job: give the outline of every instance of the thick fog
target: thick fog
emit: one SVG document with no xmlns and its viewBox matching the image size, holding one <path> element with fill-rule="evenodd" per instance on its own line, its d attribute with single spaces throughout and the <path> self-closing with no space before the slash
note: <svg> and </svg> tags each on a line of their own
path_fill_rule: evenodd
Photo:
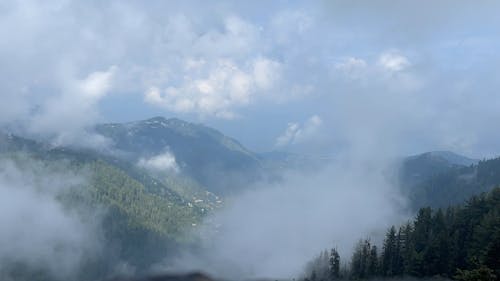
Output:
<svg viewBox="0 0 500 281">
<path fill-rule="evenodd" d="M 202 270 L 221 277 L 239 279 L 262 277 L 281 278 L 300 276 L 305 264 L 320 251 L 328 247 L 337 247 L 344 261 L 348 261 L 354 245 L 359 239 L 370 237 L 378 240 L 390 224 L 402 222 L 407 216 L 405 209 L 405 201 L 383 172 L 384 165 L 371 165 L 367 162 L 360 162 L 347 159 L 338 159 L 331 165 L 316 173 L 287 173 L 284 181 L 276 184 L 261 184 L 254 187 L 240 195 L 228 200 L 227 206 L 206 220 L 206 229 L 196 234 L 203 241 L 201 250 L 187 253 L 173 263 L 166 265 L 171 270 Z"/>
<path fill-rule="evenodd" d="M 0 226 L 0 278 L 9 280 L 9 265 L 20 264 L 24 270 L 42 271 L 57 278 L 65 279 L 73 277 L 77 272 L 84 258 L 98 253 L 99 247 L 99 240 L 96 234 L 97 217 L 87 216 L 85 220 L 77 213 L 61 203 L 58 199 L 63 193 L 82 184 L 84 179 L 80 176 L 66 172 L 60 167 L 55 170 L 55 171 L 32 159 L 23 162 L 7 160 L 0 161 Z"/>
</svg>

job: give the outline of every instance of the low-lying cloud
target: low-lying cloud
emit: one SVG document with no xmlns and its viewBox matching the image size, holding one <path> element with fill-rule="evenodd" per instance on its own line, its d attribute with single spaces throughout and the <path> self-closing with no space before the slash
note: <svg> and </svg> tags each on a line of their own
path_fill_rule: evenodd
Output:
<svg viewBox="0 0 500 281">
<path fill-rule="evenodd" d="M 139 159 L 137 165 L 148 170 L 152 172 L 172 172 L 176 173 L 180 171 L 180 169 L 176 161 L 175 156 L 168 150 L 163 153 L 159 154 L 149 158 L 143 158 Z"/>
<path fill-rule="evenodd" d="M 0 160 L 0 226 L 0 278 L 9 280 L 10 274 L 8 266 L 12 264 L 21 264 L 25 269 L 44 272 L 49 275 L 62 280 L 73 277 L 77 273 L 85 257 L 96 253 L 99 243 L 94 228 L 98 221 L 91 221 L 98 218 L 87 217 L 85 221 L 74 211 L 69 210 L 58 198 L 64 192 L 83 183 L 83 178 L 69 173 L 57 173 L 36 162 L 22 164 L 11 160 Z"/>
<path fill-rule="evenodd" d="M 41 135 L 50 139 L 53 144 L 58 145 L 77 145 L 95 147 L 102 147 L 108 144 L 106 139 L 89 131 L 99 118 L 99 114 L 96 107 L 100 100 L 106 96 L 112 86 L 112 80 L 117 68 L 113 66 L 104 71 L 96 71 L 89 74 L 84 79 L 76 79 L 72 77 L 62 79 L 63 83 L 60 94 L 46 99 L 30 118 L 28 129 L 29 133 Z"/>
<path fill-rule="evenodd" d="M 322 132 L 323 121 L 318 115 L 314 115 L 309 118 L 302 124 L 294 122 L 289 123 L 284 133 L 276 139 L 276 148 L 283 148 L 288 146 L 299 145 L 309 141 L 319 138 Z"/>
<path fill-rule="evenodd" d="M 263 277 L 276 278 L 298 277 L 308 260 L 327 247 L 338 247 L 344 262 L 349 258 L 354 245 L 359 239 L 370 236 L 380 238 L 388 225 L 399 222 L 406 217 L 405 202 L 397 190 L 383 174 L 383 165 L 373 166 L 368 163 L 344 159 L 335 162 L 329 167 L 316 174 L 288 174 L 283 182 L 271 185 L 265 184 L 256 187 L 228 201 L 227 207 L 206 220 L 210 231 L 201 233 L 201 238 L 204 243 L 201 252 L 187 253 L 170 268 L 176 270 L 203 270 L 216 276 L 235 279 L 242 279 Z"/>
</svg>

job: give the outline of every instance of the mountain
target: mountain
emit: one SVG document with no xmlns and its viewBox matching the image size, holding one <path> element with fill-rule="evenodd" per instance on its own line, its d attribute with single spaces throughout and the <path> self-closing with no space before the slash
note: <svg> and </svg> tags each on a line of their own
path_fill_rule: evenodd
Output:
<svg viewBox="0 0 500 281">
<path fill-rule="evenodd" d="M 74 149 L 65 147 L 51 147 L 50 145 L 10 134 L 0 133 L 0 163 L 10 163 L 29 174 L 31 170 L 36 171 L 41 180 L 52 174 L 70 175 L 84 175 L 85 182 L 60 194 L 56 198 L 72 213 L 84 214 L 81 220 L 88 220 L 91 213 L 95 210 L 103 210 L 100 217 L 104 248 L 98 260 L 92 260 L 89 269 L 81 269 L 84 276 L 101 276 L 113 270 L 117 263 L 125 263 L 140 271 L 161 260 L 168 254 L 173 254 L 179 246 L 193 243 L 184 235 L 187 231 L 200 223 L 204 216 L 222 204 L 221 199 L 198 186 L 192 184 L 190 180 L 179 176 L 165 178 L 156 178 L 135 165 L 114 157 L 97 153 L 91 150 Z M 44 185 L 38 188 L 49 188 Z"/>
<path fill-rule="evenodd" d="M 130 161 L 137 162 L 141 159 L 149 159 L 167 152 L 172 154 L 181 171 L 212 192 L 219 194 L 233 193 L 244 186 L 261 178 L 263 171 L 258 155 L 245 148 L 237 141 L 211 128 L 198 124 L 189 123 L 175 118 L 167 119 L 160 116 L 146 120 L 127 123 L 101 124 L 96 127 L 96 131 L 113 142 L 113 148 Z"/>
<path fill-rule="evenodd" d="M 403 191 L 407 195 L 412 208 L 415 210 L 419 208 L 429 206 L 434 208 L 445 207 L 460 203 L 470 197 L 490 190 L 497 186 L 500 186 L 500 158 L 480 161 L 468 158 L 451 152 L 443 151 L 430 152 L 414 156 L 408 157 L 403 160 L 399 169 L 399 184 Z"/>
<path fill-rule="evenodd" d="M 465 166 L 469 166 L 475 164 L 476 164 L 480 161 L 476 159 L 472 159 L 465 156 L 460 155 L 450 151 L 435 151 L 426 153 L 424 153 L 430 157 L 443 159 L 449 163 L 453 165 Z"/>
<path fill-rule="evenodd" d="M 99 229 L 102 233 L 102 254 L 89 260 L 80 270 L 81 279 L 92 280 L 97 276 L 105 276 L 122 264 L 129 266 L 139 273 L 170 255 L 175 255 L 179 248 L 196 247 L 196 242 L 185 233 L 199 225 L 206 216 L 223 205 L 224 197 L 217 194 L 229 195 L 242 190 L 250 184 L 259 180 L 274 177 L 273 180 L 282 180 L 278 172 L 286 169 L 317 168 L 310 163 L 323 164 L 314 157 L 304 156 L 283 152 L 258 154 L 247 149 L 238 142 L 209 127 L 180 120 L 157 117 L 152 119 L 122 124 L 103 124 L 96 127 L 97 132 L 110 139 L 113 146 L 107 151 L 76 147 L 54 146 L 49 143 L 0 132 L 0 163 L 12 163 L 25 173 L 35 169 L 40 179 L 50 179 L 53 173 L 64 175 L 83 175 L 85 182 L 57 195 L 57 200 L 71 213 L 79 214 L 82 220 L 93 220 L 95 210 L 99 210 Z M 10 276 L 18 272 L 27 275 L 19 276 L 19 280 L 53 280 L 34 268 L 14 262 L 4 268 Z M 170 164 L 173 158 L 179 170 L 155 170 L 142 163 L 157 162 Z M 172 159 L 154 158 L 166 154 L 171 155 Z"/>
<path fill-rule="evenodd" d="M 422 154 L 407 157 L 402 161 L 399 176 L 401 181 L 408 185 L 416 184 L 429 178 L 437 174 L 442 173 L 454 168 L 465 167 L 478 163 L 478 160 L 473 159 L 448 151 L 435 151 L 431 152 L 427 152 Z"/>
</svg>

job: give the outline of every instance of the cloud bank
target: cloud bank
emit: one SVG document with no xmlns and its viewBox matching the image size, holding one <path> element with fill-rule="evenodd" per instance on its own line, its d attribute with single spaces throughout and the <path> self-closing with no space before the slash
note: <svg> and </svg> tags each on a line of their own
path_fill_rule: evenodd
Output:
<svg viewBox="0 0 500 281">
<path fill-rule="evenodd" d="M 0 272 L 0 277 L 9 279 L 8 265 L 20 264 L 35 272 L 39 270 L 59 279 L 73 278 L 80 268 L 85 257 L 97 253 L 99 241 L 94 228 L 99 221 L 91 221 L 91 217 L 84 220 L 75 212 L 70 210 L 62 204 L 58 197 L 69 189 L 82 184 L 82 178 L 70 174 L 51 171 L 38 162 L 26 163 L 21 163 L 3 159 L 0 163 L 0 225 L 5 226 L 0 229 L 0 261 L 2 265 Z"/>
<path fill-rule="evenodd" d="M 320 251 L 327 247 L 337 247 L 345 263 L 348 259 L 356 242 L 363 237 L 383 237 L 385 228 L 393 223 L 398 223 L 406 218 L 404 199 L 382 174 L 382 167 L 368 166 L 366 162 L 348 161 L 344 159 L 316 174 L 288 174 L 280 184 L 258 186 L 230 200 L 229 206 L 207 219 L 209 226 L 207 231 L 200 234 L 204 244 L 200 250 L 184 254 L 180 259 L 166 267 L 172 270 L 203 270 L 216 276 L 238 280 L 253 278 L 294 278 L 300 275 L 306 263 Z M 218 229 L 213 230 L 214 224 Z"/>
</svg>

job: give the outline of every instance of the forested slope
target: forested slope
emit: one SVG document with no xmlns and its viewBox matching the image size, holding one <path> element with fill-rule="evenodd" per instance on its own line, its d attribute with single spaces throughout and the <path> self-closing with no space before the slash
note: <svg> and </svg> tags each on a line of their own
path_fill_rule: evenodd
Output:
<svg viewBox="0 0 500 281">
<path fill-rule="evenodd" d="M 500 280 L 500 188 L 494 188 L 490 192 L 470 198 L 467 202 L 461 205 L 444 209 L 421 208 L 414 219 L 398 227 L 394 226 L 388 229 L 382 246 L 373 245 L 369 238 L 359 241 L 355 248 L 352 257 L 344 260 L 347 266 L 343 270 L 339 270 L 339 258 L 334 248 L 327 254 L 323 253 L 311 263 L 308 269 L 307 280 L 367 279 L 379 277 L 400 277 L 404 276 L 425 277 L 439 276 L 461 280 Z"/>
<path fill-rule="evenodd" d="M 99 257 L 89 258 L 88 266 L 83 266 L 82 274 L 92 276 L 102 276 L 112 271 L 117 264 L 126 264 L 139 272 L 148 268 L 176 251 L 179 245 L 186 245 L 192 242 L 185 234 L 199 223 L 207 212 L 217 207 L 215 201 L 193 199 L 209 197 L 210 193 L 202 192 L 202 188 L 198 186 L 191 188 L 199 192 L 195 195 L 185 188 L 190 182 L 182 182 L 182 178 L 158 179 L 126 162 L 90 151 L 77 150 L 66 148 L 52 148 L 44 144 L 3 133 L 0 138 L 0 161 L 4 163 L 9 162 L 24 173 L 33 174 L 39 179 L 50 178 L 53 174 L 78 178 L 74 185 L 57 192 L 57 199 L 71 212 L 77 213 L 85 220 L 95 219 L 100 221 L 100 237 L 103 248 Z M 37 188 L 42 189 L 51 187 L 41 184 Z M 31 270 L 20 270 L 23 274 Z M 181 194 L 178 190 L 185 190 Z M 35 183 L 41 180 L 35 179 Z"/>
<path fill-rule="evenodd" d="M 462 161 L 449 162 L 442 158 L 431 157 L 427 154 L 422 154 L 421 156 L 410 158 L 404 162 L 400 169 L 399 180 L 402 190 L 407 196 L 411 205 L 412 209 L 417 210 L 422 207 L 430 206 L 434 208 L 445 207 L 461 203 L 473 196 L 490 190 L 496 186 L 500 185 L 500 158 L 489 159 L 476 162 L 467 158 L 459 159 Z"/>
</svg>

